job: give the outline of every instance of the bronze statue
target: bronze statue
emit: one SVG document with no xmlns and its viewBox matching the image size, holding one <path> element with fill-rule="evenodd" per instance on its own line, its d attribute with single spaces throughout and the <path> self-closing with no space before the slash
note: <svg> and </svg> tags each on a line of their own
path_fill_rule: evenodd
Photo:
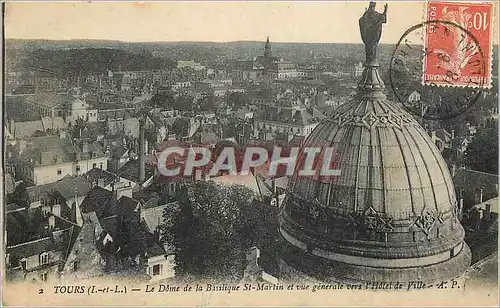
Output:
<svg viewBox="0 0 500 308">
<path fill-rule="evenodd" d="M 387 22 L 387 9 L 389 5 L 385 4 L 383 13 L 380 13 L 375 10 L 376 2 L 371 1 L 368 8 L 363 15 L 359 20 L 359 25 L 362 39 L 365 45 L 366 63 L 374 63 L 376 58 L 376 52 L 379 40 L 381 36 L 382 30 L 382 25 Z"/>
</svg>

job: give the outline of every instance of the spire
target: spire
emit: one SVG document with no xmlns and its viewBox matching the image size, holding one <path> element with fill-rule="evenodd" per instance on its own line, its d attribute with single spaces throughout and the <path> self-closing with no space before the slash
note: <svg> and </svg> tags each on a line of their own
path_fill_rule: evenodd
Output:
<svg viewBox="0 0 500 308">
<path fill-rule="evenodd" d="M 271 46 L 269 41 L 269 37 L 268 35 L 264 50 L 264 57 L 271 57 L 272 55 Z"/>
<path fill-rule="evenodd" d="M 371 0 L 369 6 L 366 10 L 363 15 L 359 20 L 359 26 L 362 40 L 365 46 L 365 50 L 366 60 L 364 64 L 364 69 L 361 77 L 358 83 L 358 90 L 361 92 L 381 92 L 385 87 L 382 79 L 378 71 L 377 50 L 378 45 L 382 32 L 382 25 L 387 22 L 387 4 L 385 5 L 383 14 L 375 11 L 376 3 Z"/>
</svg>

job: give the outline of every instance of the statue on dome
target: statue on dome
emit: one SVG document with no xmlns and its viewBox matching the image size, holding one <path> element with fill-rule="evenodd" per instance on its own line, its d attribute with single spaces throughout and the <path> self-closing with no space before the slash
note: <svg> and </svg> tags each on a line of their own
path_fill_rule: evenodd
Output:
<svg viewBox="0 0 500 308">
<path fill-rule="evenodd" d="M 389 5 L 385 4 L 383 13 L 380 13 L 375 10 L 376 2 L 370 0 L 369 7 L 365 11 L 363 15 L 359 20 L 359 24 L 362 40 L 365 45 L 366 63 L 371 63 L 375 62 L 376 58 L 376 53 L 378 44 L 381 36 L 382 30 L 382 25 L 387 22 L 387 11 Z"/>
</svg>

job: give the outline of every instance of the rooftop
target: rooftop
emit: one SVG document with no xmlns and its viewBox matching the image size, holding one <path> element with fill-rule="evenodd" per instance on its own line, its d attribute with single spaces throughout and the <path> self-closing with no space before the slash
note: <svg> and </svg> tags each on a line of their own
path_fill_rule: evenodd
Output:
<svg viewBox="0 0 500 308">
<path fill-rule="evenodd" d="M 104 157 L 105 155 L 104 149 L 97 143 L 89 143 L 78 145 L 72 141 L 69 137 L 61 138 L 57 136 L 50 135 L 46 136 L 29 138 L 26 142 L 26 148 L 21 153 L 18 158 L 22 161 L 33 164 L 35 166 L 46 166 L 77 161 L 86 160 L 92 158 Z"/>
<path fill-rule="evenodd" d="M 68 175 L 62 179 L 56 182 L 47 184 L 34 186 L 25 188 L 31 203 L 39 200 L 48 199 L 50 195 L 54 192 L 58 192 L 63 198 L 68 199 L 74 198 L 75 196 L 79 196 L 79 197 L 87 195 L 91 188 L 91 183 L 83 176 L 78 176 L 76 177 Z"/>
<path fill-rule="evenodd" d="M 130 160 L 117 171 L 117 173 L 120 177 L 133 182 L 136 183 L 140 183 L 138 172 L 139 172 L 139 160 L 137 159 L 135 160 Z M 146 163 L 145 166 L 145 178 L 146 180 L 154 176 L 155 169 L 156 168 L 151 165 Z"/>
</svg>

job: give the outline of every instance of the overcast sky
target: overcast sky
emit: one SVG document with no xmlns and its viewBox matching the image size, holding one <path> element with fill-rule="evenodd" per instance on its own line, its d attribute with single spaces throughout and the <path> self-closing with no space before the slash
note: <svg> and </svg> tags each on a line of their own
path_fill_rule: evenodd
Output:
<svg viewBox="0 0 500 308">
<path fill-rule="evenodd" d="M 11 2 L 6 4 L 5 31 L 6 38 L 53 39 L 104 39 L 130 41 L 225 41 L 248 40 L 263 41 L 269 34 L 271 41 L 281 42 L 361 43 L 358 27 L 358 21 L 369 1 L 355 2 L 336 1 L 330 2 L 228 2 L 185 2 L 127 2 L 123 3 L 113 2 L 100 3 L 96 2 L 40 2 Z M 388 23 L 384 28 L 381 43 L 395 43 L 406 29 L 423 21 L 423 2 L 400 2 L 389 2 Z M 377 10 L 382 11 L 385 2 L 378 2 Z"/>
</svg>

